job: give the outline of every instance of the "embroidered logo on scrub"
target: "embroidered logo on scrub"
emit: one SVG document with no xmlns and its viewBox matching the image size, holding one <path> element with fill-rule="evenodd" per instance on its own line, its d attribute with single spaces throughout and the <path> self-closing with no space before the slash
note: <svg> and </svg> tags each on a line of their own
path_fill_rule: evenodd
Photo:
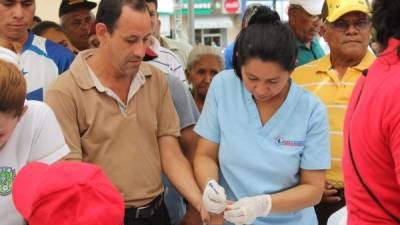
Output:
<svg viewBox="0 0 400 225">
<path fill-rule="evenodd" d="M 284 137 L 280 136 L 279 136 L 275 138 L 275 144 L 279 146 L 281 145 L 285 146 L 294 147 L 303 147 L 305 143 L 305 141 L 286 140 Z"/>
<path fill-rule="evenodd" d="M 2 196 L 6 196 L 10 194 L 12 189 L 12 184 L 14 180 L 16 174 L 15 173 L 15 169 L 14 169 L 10 167 L 0 167 L 0 195 Z"/>
</svg>

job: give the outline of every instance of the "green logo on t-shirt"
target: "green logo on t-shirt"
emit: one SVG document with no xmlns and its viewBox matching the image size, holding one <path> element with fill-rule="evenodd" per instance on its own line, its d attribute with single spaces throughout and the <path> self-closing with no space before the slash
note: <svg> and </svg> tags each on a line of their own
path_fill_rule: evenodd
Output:
<svg viewBox="0 0 400 225">
<path fill-rule="evenodd" d="M 0 167 L 0 194 L 1 196 L 5 196 L 10 194 L 12 189 L 12 184 L 14 180 L 16 174 L 15 173 L 15 169 L 14 169 L 10 167 Z"/>
</svg>

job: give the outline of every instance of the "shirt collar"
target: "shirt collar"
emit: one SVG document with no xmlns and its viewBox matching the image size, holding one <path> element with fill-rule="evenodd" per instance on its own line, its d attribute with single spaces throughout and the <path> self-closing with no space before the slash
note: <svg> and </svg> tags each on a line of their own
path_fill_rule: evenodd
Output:
<svg viewBox="0 0 400 225">
<path fill-rule="evenodd" d="M 32 32 L 28 32 L 28 38 L 23 47 L 22 53 L 23 52 L 29 48 L 32 44 L 33 43 L 34 35 Z"/>
<path fill-rule="evenodd" d="M 351 68 L 357 69 L 355 70 L 363 71 L 366 69 L 368 69 L 371 64 L 371 63 L 375 58 L 375 56 L 368 50 L 366 54 L 359 64 Z M 331 59 L 330 58 L 330 54 L 328 54 L 321 58 L 318 64 L 316 65 L 318 66 L 317 71 L 320 72 L 326 73 L 330 70 L 332 69 Z"/>
<path fill-rule="evenodd" d="M 89 68 L 86 61 L 86 60 L 90 57 L 97 53 L 97 49 L 91 49 L 83 51 L 82 51 L 78 54 L 73 62 L 70 67 L 70 70 L 74 79 L 79 87 L 86 90 L 89 89 L 96 87 L 96 85 L 93 80 L 90 74 Z M 144 62 L 142 62 L 139 69 L 138 73 L 142 74 L 144 78 L 148 77 L 152 75 L 150 70 L 148 66 L 143 66 Z"/>
<path fill-rule="evenodd" d="M 356 69 L 360 71 L 363 71 L 369 68 L 371 64 L 375 59 L 376 58 L 372 52 L 371 54 L 371 50 L 370 52 L 368 49 L 366 54 L 360 63 L 354 67 Z"/>
<path fill-rule="evenodd" d="M 107 87 L 102 84 L 95 74 L 88 65 L 87 65 L 90 75 L 90 77 L 97 91 L 102 92 L 106 92 L 116 100 L 121 103 L 119 104 L 125 105 L 125 103 L 121 101 L 121 99 L 111 90 Z M 128 102 L 130 101 L 134 94 L 136 94 L 140 87 L 144 85 L 146 80 L 145 75 L 140 71 L 138 71 L 138 72 L 131 82 L 128 95 Z"/>
<path fill-rule="evenodd" d="M 309 49 L 305 44 L 305 43 L 302 42 L 296 39 L 297 46 L 299 47 L 303 47 Z M 311 50 L 312 50 L 317 41 L 317 39 L 315 38 L 311 40 L 310 44 Z"/>
</svg>

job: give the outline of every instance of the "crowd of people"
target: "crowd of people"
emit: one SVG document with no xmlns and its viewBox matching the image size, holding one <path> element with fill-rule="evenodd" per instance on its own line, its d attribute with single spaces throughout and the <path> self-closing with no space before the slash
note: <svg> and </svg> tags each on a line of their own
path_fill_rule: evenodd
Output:
<svg viewBox="0 0 400 225">
<path fill-rule="evenodd" d="M 2 225 L 78 225 L 201 225 L 205 224 L 306 225 L 369 225 L 400 224 L 400 101 L 400 36 L 400 0 L 359 0 L 289 0 L 287 23 L 282 21 L 278 13 L 259 3 L 248 6 L 243 15 L 241 29 L 235 40 L 224 49 L 201 45 L 196 46 L 161 36 L 157 0 L 101 0 L 99 4 L 86 0 L 62 0 L 59 9 L 60 24 L 35 17 L 35 0 L 0 0 L 0 164 L 0 216 Z M 96 16 L 91 11 L 98 6 Z"/>
</svg>

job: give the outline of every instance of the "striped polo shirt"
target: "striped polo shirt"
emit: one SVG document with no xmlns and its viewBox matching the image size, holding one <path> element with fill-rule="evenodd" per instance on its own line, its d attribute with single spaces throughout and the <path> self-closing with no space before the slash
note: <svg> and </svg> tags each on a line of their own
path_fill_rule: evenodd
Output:
<svg viewBox="0 0 400 225">
<path fill-rule="evenodd" d="M 343 151 L 343 125 L 346 111 L 354 86 L 364 70 L 368 69 L 375 59 L 374 55 L 368 51 L 366 55 L 358 65 L 348 68 L 343 77 L 339 79 L 337 72 L 331 65 L 330 54 L 295 69 L 295 70 L 292 74 L 292 79 L 298 84 L 319 97 L 324 103 L 327 108 L 329 119 L 330 132 L 331 150 L 331 168 L 327 173 L 327 181 L 331 182 L 337 188 L 343 188 L 343 176 L 341 167 L 341 163 Z"/>
</svg>

